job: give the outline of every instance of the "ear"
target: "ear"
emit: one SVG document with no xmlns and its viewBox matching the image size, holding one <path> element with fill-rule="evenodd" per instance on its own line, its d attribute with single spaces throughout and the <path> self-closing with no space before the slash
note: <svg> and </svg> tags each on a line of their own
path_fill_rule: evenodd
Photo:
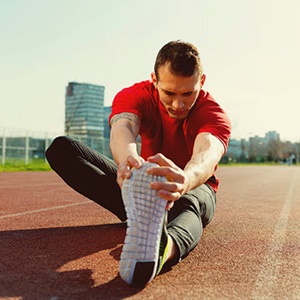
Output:
<svg viewBox="0 0 300 300">
<path fill-rule="evenodd" d="M 204 73 L 201 78 L 201 82 L 200 80 L 201 86 L 203 86 L 206 80 L 206 76 Z"/>
<path fill-rule="evenodd" d="M 151 78 L 153 83 L 155 87 L 156 89 L 157 87 L 157 78 L 155 73 L 153 71 L 151 74 Z"/>
</svg>

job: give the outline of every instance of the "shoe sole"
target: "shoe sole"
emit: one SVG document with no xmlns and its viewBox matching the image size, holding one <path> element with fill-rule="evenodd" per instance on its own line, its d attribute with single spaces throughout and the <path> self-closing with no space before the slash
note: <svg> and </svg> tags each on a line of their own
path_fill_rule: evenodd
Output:
<svg viewBox="0 0 300 300">
<path fill-rule="evenodd" d="M 128 225 L 125 240 L 120 259 L 119 270 L 121 278 L 130 285 L 139 286 L 145 285 L 153 279 L 156 275 L 159 257 L 159 251 L 160 241 L 166 208 L 166 201 L 157 196 L 157 191 L 150 188 L 150 183 L 154 181 L 166 181 L 165 177 L 148 175 L 146 171 L 149 167 L 156 166 L 156 164 L 145 162 L 141 168 L 137 170 L 133 170 L 131 178 L 125 181 L 122 188 L 122 194 L 128 219 Z"/>
</svg>

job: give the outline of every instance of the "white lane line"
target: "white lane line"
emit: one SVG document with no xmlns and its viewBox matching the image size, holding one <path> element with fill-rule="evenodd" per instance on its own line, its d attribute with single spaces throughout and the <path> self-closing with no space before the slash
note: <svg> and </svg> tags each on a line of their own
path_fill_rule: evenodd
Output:
<svg viewBox="0 0 300 300">
<path fill-rule="evenodd" d="M 266 253 L 265 258 L 260 267 L 260 271 L 258 275 L 252 291 L 252 299 L 274 299 L 274 286 L 277 282 L 277 280 L 280 269 L 282 263 L 281 259 L 286 240 L 286 232 L 290 211 L 291 204 L 293 199 L 294 189 L 296 179 L 295 172 L 293 178 L 291 181 L 289 189 L 276 225 Z"/>
<path fill-rule="evenodd" d="M 28 211 L 19 213 L 11 214 L 0 216 L 0 219 L 3 219 L 17 217 L 32 214 L 48 211 L 54 210 L 61 209 L 74 206 L 83 205 L 90 203 L 94 203 L 93 202 L 89 200 L 84 202 L 74 203 L 63 205 L 56 206 L 52 207 L 39 209 L 35 210 Z"/>
<path fill-rule="evenodd" d="M 63 184 L 59 183 L 37 183 L 33 184 L 22 184 L 18 185 L 20 184 L 8 185 L 3 185 L 1 186 L 0 184 L 0 189 L 4 189 L 13 188 L 15 189 L 20 188 L 27 187 L 44 186 L 52 186 L 65 185 L 62 183 Z"/>
</svg>

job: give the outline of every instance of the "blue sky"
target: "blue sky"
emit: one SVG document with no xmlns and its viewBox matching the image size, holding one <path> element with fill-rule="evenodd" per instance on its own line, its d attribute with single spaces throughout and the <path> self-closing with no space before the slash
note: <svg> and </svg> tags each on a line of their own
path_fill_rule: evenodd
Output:
<svg viewBox="0 0 300 300">
<path fill-rule="evenodd" d="M 284 140 L 300 141 L 299 119 L 300 107 L 300 38 L 300 1 L 296 0 L 242 0 L 209 0 L 155 0 L 151 1 L 135 0 L 85 0 L 0 0 L 0 127 L 21 128 L 32 131 L 45 131 L 59 134 L 63 132 L 65 87 L 69 81 L 85 82 L 106 85 L 105 104 L 110 105 L 114 95 L 124 87 L 149 78 L 151 73 L 156 55 L 161 46 L 171 40 L 180 39 L 194 43 L 200 50 L 207 78 L 205 87 L 227 111 L 233 123 L 233 137 L 237 138 L 261 135 L 270 130 L 277 130 Z"/>
</svg>

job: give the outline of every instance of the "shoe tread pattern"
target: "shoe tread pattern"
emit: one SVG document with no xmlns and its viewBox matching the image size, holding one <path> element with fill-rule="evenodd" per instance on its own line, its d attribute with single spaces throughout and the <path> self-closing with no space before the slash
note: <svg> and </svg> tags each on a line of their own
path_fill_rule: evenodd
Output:
<svg viewBox="0 0 300 300">
<path fill-rule="evenodd" d="M 150 183 L 154 181 L 166 181 L 165 177 L 148 175 L 145 171 L 150 167 L 155 166 L 155 164 L 145 162 L 141 168 L 137 170 L 133 170 L 131 178 L 123 183 L 122 194 L 128 219 L 128 226 L 126 234 L 125 241 L 122 251 L 120 265 L 120 276 L 128 283 L 141 285 L 144 281 L 144 285 L 156 275 L 156 271 L 158 260 L 161 232 L 164 220 L 166 201 L 157 196 L 157 191 L 150 188 Z M 142 268 L 148 271 L 143 275 Z M 151 265 L 152 271 L 149 268 Z"/>
</svg>

